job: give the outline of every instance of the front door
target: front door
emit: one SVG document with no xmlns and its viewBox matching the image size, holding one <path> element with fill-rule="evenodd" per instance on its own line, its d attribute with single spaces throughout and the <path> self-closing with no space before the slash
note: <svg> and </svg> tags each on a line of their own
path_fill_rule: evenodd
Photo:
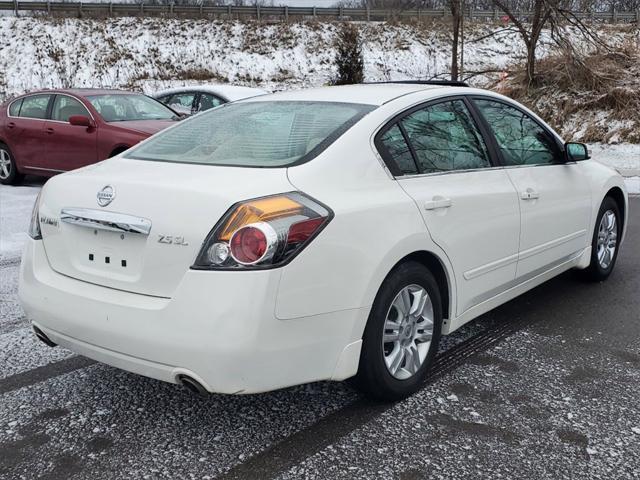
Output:
<svg viewBox="0 0 640 480">
<path fill-rule="evenodd" d="M 503 164 L 518 193 L 521 215 L 521 233 L 517 276 L 520 281 L 524 281 L 554 266 L 567 261 L 581 252 L 590 242 L 591 234 L 588 230 L 591 213 L 591 196 L 588 179 L 583 175 L 580 163 L 564 163 L 561 145 L 543 125 L 522 110 L 504 102 L 486 98 L 475 98 L 474 103 L 494 134 Z"/>
<path fill-rule="evenodd" d="M 520 216 L 516 192 L 505 170 L 493 167 L 492 156 L 464 99 L 457 98 L 428 104 L 411 110 L 402 118 L 385 128 L 378 142 L 387 158 L 392 157 L 404 175 L 396 176 L 400 185 L 416 201 L 432 239 L 445 251 L 453 267 L 458 294 L 457 315 L 494 296 L 509 286 L 515 279 L 520 228 Z"/>
<path fill-rule="evenodd" d="M 51 168 L 64 171 L 71 170 L 94 163 L 98 160 L 97 155 L 97 128 L 71 125 L 68 118 L 74 115 L 80 115 L 92 118 L 85 106 L 78 100 L 70 96 L 58 94 L 54 100 L 50 120 L 46 122 L 44 129 L 44 140 L 45 144 L 44 155 L 47 163 Z"/>
</svg>

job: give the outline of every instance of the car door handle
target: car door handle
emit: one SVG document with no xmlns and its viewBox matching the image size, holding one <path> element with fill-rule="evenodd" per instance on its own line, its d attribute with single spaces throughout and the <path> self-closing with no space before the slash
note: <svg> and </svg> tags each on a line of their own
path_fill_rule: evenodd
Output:
<svg viewBox="0 0 640 480">
<path fill-rule="evenodd" d="M 443 208 L 448 208 L 452 206 L 452 201 L 451 199 L 439 196 L 435 196 L 430 200 L 429 200 L 424 203 L 424 210 L 431 210 Z"/>
<path fill-rule="evenodd" d="M 9 122 L 7 125 L 7 127 L 11 129 L 14 128 L 15 128 L 16 124 L 13 122 Z"/>
<path fill-rule="evenodd" d="M 55 133 L 55 130 L 52 128 L 50 127 L 45 129 L 46 133 L 50 135 Z"/>
<path fill-rule="evenodd" d="M 540 195 L 535 189 L 531 188 L 527 188 L 525 191 L 521 192 L 520 198 L 523 200 L 533 200 L 537 199 L 541 196 Z"/>
</svg>

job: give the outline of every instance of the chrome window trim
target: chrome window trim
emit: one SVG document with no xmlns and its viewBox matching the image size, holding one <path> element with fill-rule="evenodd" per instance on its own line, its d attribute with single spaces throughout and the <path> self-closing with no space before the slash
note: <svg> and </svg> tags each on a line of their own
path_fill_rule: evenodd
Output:
<svg viewBox="0 0 640 480">
<path fill-rule="evenodd" d="M 574 161 L 573 162 L 559 163 L 551 163 L 553 164 L 545 163 L 534 164 L 516 165 L 501 165 L 482 168 L 454 170 L 443 172 L 434 172 L 422 174 L 418 174 L 397 176 L 391 176 L 396 180 L 403 179 L 420 178 L 424 177 L 454 174 L 483 171 L 515 169 L 535 167 L 546 167 L 572 165 L 578 163 Z"/>
<path fill-rule="evenodd" d="M 23 100 L 30 97 L 42 95 L 47 95 L 52 96 L 56 94 L 47 92 L 37 92 L 39 93 L 27 94 L 19 97 L 10 102 L 7 108 L 7 118 L 24 119 L 31 120 L 48 121 L 48 119 L 36 118 L 30 117 L 14 116 L 9 114 L 10 108 L 12 104 L 19 100 Z"/>
</svg>

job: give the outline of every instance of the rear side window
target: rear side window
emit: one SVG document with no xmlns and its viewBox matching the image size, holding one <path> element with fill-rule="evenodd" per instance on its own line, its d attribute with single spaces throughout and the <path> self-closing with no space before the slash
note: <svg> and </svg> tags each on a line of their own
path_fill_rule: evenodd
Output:
<svg viewBox="0 0 640 480">
<path fill-rule="evenodd" d="M 252 102 L 230 103 L 183 121 L 173 128 L 160 132 L 144 143 L 128 151 L 126 157 L 134 159 L 249 167 L 282 167 L 306 161 L 316 156 L 363 116 L 376 107 L 370 105 L 328 102 L 296 101 L 270 101 L 266 102 Z"/>
<path fill-rule="evenodd" d="M 47 108 L 51 95 L 47 94 L 41 95 L 34 95 L 23 98 L 19 116 L 21 117 L 39 119 L 46 119 Z"/>
<path fill-rule="evenodd" d="M 505 165 L 534 165 L 554 163 L 560 152 L 558 146 L 548 132 L 532 118 L 520 110 L 504 103 L 490 100 L 475 99 L 474 102 L 486 120 L 494 134 Z"/>
<path fill-rule="evenodd" d="M 196 95 L 195 92 L 183 92 L 181 93 L 177 93 L 172 95 L 168 100 L 163 102 L 168 106 L 179 113 L 185 113 L 190 114 L 192 110 L 194 101 Z"/>
<path fill-rule="evenodd" d="M 9 108 L 9 115 L 11 116 L 18 117 L 20 113 L 20 109 L 22 104 L 23 99 L 18 99 L 11 104 Z"/>
<path fill-rule="evenodd" d="M 402 173 L 412 173 L 408 157 L 404 150 L 410 149 L 411 158 L 415 163 L 414 171 L 424 174 L 491 167 L 487 147 L 470 113 L 462 99 L 437 103 L 414 111 L 404 117 L 382 135 L 379 140 L 388 153 L 387 157 L 395 163 Z M 400 132 L 402 136 L 394 135 L 393 131 Z"/>
<path fill-rule="evenodd" d="M 74 98 L 64 95 L 57 95 L 54 101 L 52 112 L 52 120 L 67 122 L 69 121 L 69 117 L 76 115 L 80 115 L 88 117 L 90 116 L 86 108 L 81 102 Z"/>
</svg>

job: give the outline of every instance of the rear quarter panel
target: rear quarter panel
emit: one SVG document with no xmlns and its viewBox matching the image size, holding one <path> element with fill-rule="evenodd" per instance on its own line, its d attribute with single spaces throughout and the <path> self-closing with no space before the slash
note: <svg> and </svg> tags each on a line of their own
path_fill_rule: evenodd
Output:
<svg viewBox="0 0 640 480">
<path fill-rule="evenodd" d="M 402 258 L 416 251 L 429 251 L 438 256 L 448 273 L 452 270 L 445 254 L 431 240 L 422 218 L 414 202 L 385 170 L 372 146 L 372 132 L 380 123 L 380 116 L 371 114 L 353 127 L 317 158 L 305 164 L 288 169 L 289 180 L 295 187 L 329 206 L 336 216 L 321 233 L 303 252 L 284 268 L 277 299 L 276 316 L 282 320 L 368 306 L 372 304 L 385 277 Z M 354 326 L 354 338 L 360 338 L 365 323 Z M 455 289 L 450 284 L 449 289 L 455 302 Z"/>
</svg>

